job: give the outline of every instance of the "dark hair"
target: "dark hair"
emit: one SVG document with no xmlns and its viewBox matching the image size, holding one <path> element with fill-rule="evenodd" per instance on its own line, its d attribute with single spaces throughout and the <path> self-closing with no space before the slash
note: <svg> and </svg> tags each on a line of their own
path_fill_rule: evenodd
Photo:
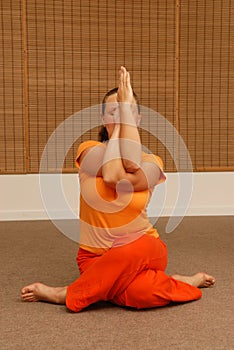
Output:
<svg viewBox="0 0 234 350">
<path fill-rule="evenodd" d="M 115 87 L 107 92 L 104 97 L 102 101 L 102 113 L 104 116 L 105 110 L 105 108 L 106 102 L 109 96 L 116 94 L 117 94 L 118 90 L 118 87 Z M 102 142 L 106 141 L 110 138 L 108 138 L 108 134 L 107 130 L 105 126 L 102 126 L 102 127 L 99 133 L 99 141 Z M 137 105 L 138 111 L 139 114 L 140 112 L 140 105 L 138 97 L 134 91 L 133 90 L 133 95 Z"/>
<path fill-rule="evenodd" d="M 108 141 L 109 139 L 107 130 L 105 126 L 102 126 L 102 127 L 99 133 L 99 141 L 102 142 Z"/>
</svg>

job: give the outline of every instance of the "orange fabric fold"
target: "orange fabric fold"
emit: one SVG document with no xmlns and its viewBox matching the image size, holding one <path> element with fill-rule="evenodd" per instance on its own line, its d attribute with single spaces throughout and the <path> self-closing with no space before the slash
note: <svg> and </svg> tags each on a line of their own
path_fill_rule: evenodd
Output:
<svg viewBox="0 0 234 350">
<path fill-rule="evenodd" d="M 119 305 L 137 308 L 137 309 L 163 306 L 172 302 L 185 302 L 195 300 L 201 298 L 201 290 L 186 283 L 175 280 L 171 277 L 166 275 L 165 271 L 168 259 L 166 246 L 161 239 L 146 234 L 134 242 L 120 247 L 112 248 L 102 255 L 98 256 L 93 253 L 80 249 L 78 253 L 77 261 L 82 275 L 68 287 L 66 301 L 67 309 L 77 312 L 98 301 L 111 301 Z"/>
</svg>

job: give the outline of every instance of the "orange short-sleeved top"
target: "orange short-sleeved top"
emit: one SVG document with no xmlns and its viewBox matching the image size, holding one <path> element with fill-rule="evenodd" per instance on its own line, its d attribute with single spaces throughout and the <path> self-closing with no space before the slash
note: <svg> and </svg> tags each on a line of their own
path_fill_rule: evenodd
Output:
<svg viewBox="0 0 234 350">
<path fill-rule="evenodd" d="M 112 247 L 115 247 L 129 243 L 135 240 L 145 234 L 151 234 L 158 238 L 158 231 L 151 225 L 147 215 L 147 207 L 153 190 L 147 190 L 130 193 L 118 193 L 113 189 L 106 185 L 102 177 L 94 177 L 80 170 L 79 158 L 83 151 L 90 147 L 100 145 L 107 146 L 99 141 L 84 141 L 78 148 L 76 159 L 76 165 L 79 170 L 80 190 L 80 247 L 84 249 L 95 253 L 99 255 L 103 253 Z M 142 161 L 156 163 L 162 172 L 158 183 L 164 182 L 166 178 L 163 172 L 163 164 L 161 158 L 152 154 L 147 154 L 142 151 Z"/>
</svg>

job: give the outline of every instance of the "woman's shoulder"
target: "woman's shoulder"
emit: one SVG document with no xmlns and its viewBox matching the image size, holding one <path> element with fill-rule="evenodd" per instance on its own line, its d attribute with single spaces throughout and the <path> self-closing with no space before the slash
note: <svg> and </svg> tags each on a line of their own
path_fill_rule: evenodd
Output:
<svg viewBox="0 0 234 350">
<path fill-rule="evenodd" d="M 105 145 L 102 142 L 94 140 L 87 140 L 83 142 L 78 146 L 77 153 L 77 155 L 81 154 L 84 150 L 90 147 L 92 147 L 100 145 Z"/>
<path fill-rule="evenodd" d="M 160 171 L 160 176 L 159 180 L 157 184 L 163 183 L 166 179 L 166 176 L 163 170 L 163 163 L 162 159 L 158 156 L 150 153 L 147 153 L 143 152 L 142 157 L 142 161 L 145 162 L 150 162 L 155 164 L 159 167 Z"/>
<path fill-rule="evenodd" d="M 75 162 L 76 167 L 80 168 L 80 158 L 84 151 L 85 152 L 89 152 L 89 150 L 87 149 L 92 148 L 97 146 L 101 146 L 105 147 L 105 146 L 102 142 L 94 140 L 89 140 L 82 142 L 78 147 L 76 155 Z"/>
<path fill-rule="evenodd" d="M 163 169 L 163 162 L 161 158 L 159 156 L 155 155 L 156 154 L 142 152 L 142 161 L 145 162 L 150 162 L 155 163 L 159 166 L 162 171 Z"/>
<path fill-rule="evenodd" d="M 102 144 L 102 142 L 95 140 L 86 140 L 79 144 L 78 149 L 81 148 L 86 148 L 91 146 L 95 146 L 101 144 Z"/>
</svg>

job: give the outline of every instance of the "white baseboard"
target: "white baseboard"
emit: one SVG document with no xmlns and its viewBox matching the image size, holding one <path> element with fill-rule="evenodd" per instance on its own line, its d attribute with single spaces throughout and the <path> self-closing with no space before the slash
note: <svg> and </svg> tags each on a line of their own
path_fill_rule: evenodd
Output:
<svg viewBox="0 0 234 350">
<path fill-rule="evenodd" d="M 18 210 L 10 211 L 11 210 L 6 211 L 2 210 L 4 211 L 0 211 L 0 221 L 22 221 L 45 220 L 68 220 L 78 218 L 78 215 L 72 219 L 69 212 L 57 212 L 55 211 L 52 215 L 48 215 L 45 210 L 34 210 L 22 211 Z M 185 216 L 234 216 L 234 207 L 201 207 L 199 208 L 191 208 L 186 212 Z M 173 208 L 164 208 L 160 216 L 163 217 L 170 217 L 173 211 Z M 177 214 L 176 216 L 181 216 Z M 154 216 L 149 216 L 152 217 Z"/>
<path fill-rule="evenodd" d="M 78 217 L 78 215 L 72 219 L 69 211 L 53 211 L 55 212 L 49 215 L 48 214 L 45 210 L 29 210 L 25 211 L 17 210 L 8 210 L 6 211 L 0 211 L 0 221 L 17 221 L 44 220 L 52 220 L 73 219 Z"/>
<path fill-rule="evenodd" d="M 60 175 L 55 175 L 11 175 L 0 175 L 0 221 L 37 220 L 46 220 L 73 219 L 77 218 L 79 207 L 79 186 L 77 174 L 66 174 Z M 157 186 L 153 194 L 148 210 L 149 217 L 170 216 L 191 216 L 234 215 L 234 172 L 220 172 L 212 173 L 171 173 L 167 174 L 167 180 L 165 184 Z M 60 194 L 58 192 L 58 185 L 61 189 Z"/>
<path fill-rule="evenodd" d="M 230 216 L 234 215 L 234 207 L 222 207 L 214 206 L 206 207 L 208 206 L 204 207 L 190 207 L 187 211 L 185 215 L 186 216 Z M 162 216 L 168 217 L 171 216 L 174 208 L 164 208 L 164 209 L 161 215 Z M 174 216 L 181 216 L 178 214 Z M 183 209 L 184 208 L 181 208 L 181 212 Z"/>
</svg>

